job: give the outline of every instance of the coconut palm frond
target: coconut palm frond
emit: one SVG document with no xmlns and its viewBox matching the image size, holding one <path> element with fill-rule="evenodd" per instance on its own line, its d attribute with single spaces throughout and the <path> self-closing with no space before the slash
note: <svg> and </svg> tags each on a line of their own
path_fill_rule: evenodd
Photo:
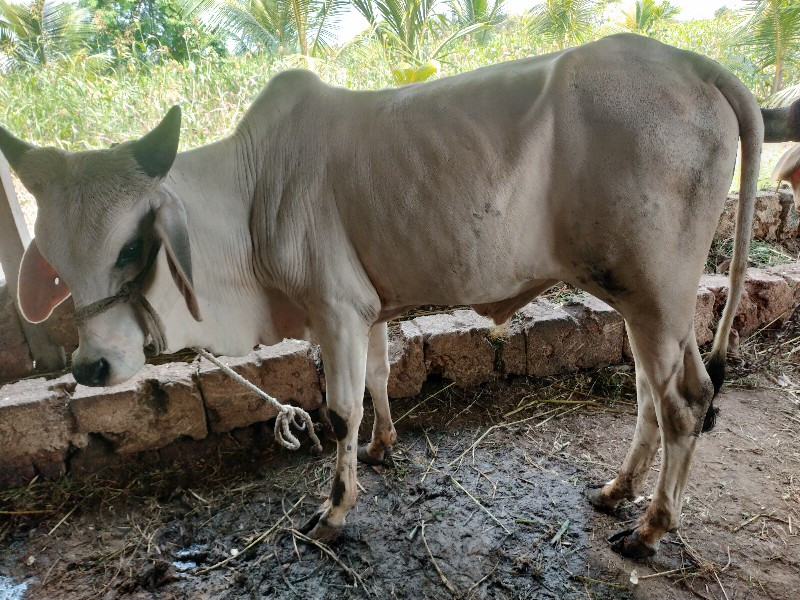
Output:
<svg viewBox="0 0 800 600">
<path fill-rule="evenodd" d="M 349 5 L 348 0 L 320 0 L 318 3 L 317 13 L 312 18 L 313 41 L 311 45 L 311 54 L 315 55 L 323 51 L 328 51 L 335 42 L 340 24 L 340 20 L 343 13 Z"/>
<path fill-rule="evenodd" d="M 296 50 L 303 55 L 313 54 L 325 48 L 334 39 L 337 20 L 346 5 L 345 0 L 185 0 L 186 11 L 197 16 L 205 26 L 215 33 L 225 35 L 236 41 L 242 50 L 252 50 L 265 49 L 269 51 L 291 52 Z"/>
<path fill-rule="evenodd" d="M 772 90 L 773 94 L 781 91 L 786 68 L 791 65 L 800 66 L 800 3 L 795 0 L 753 0 L 743 11 L 747 18 L 736 32 L 737 46 L 749 47 L 754 54 L 757 67 L 763 69 L 770 67 L 775 68 Z"/>
<path fill-rule="evenodd" d="M 764 104 L 768 107 L 780 107 L 789 105 L 796 100 L 800 99 L 800 84 L 787 87 L 772 95 Z"/>
<path fill-rule="evenodd" d="M 539 37 L 546 42 L 561 49 L 581 43 L 587 39 L 595 19 L 597 4 L 596 0 L 545 0 L 540 4 L 535 6 L 529 11 L 530 33 Z"/>
<path fill-rule="evenodd" d="M 673 5 L 668 1 L 657 2 L 656 0 L 636 0 L 633 10 L 623 12 L 620 24 L 625 30 L 646 35 L 650 35 L 659 26 L 673 20 L 680 13 L 680 8 Z"/>
<path fill-rule="evenodd" d="M 274 51 L 280 46 L 291 29 L 291 23 L 286 3 L 281 1 L 257 0 L 250 2 L 246 0 L 189 0 L 184 6 L 188 14 L 196 15 L 201 24 L 213 33 L 224 36 L 235 42 L 239 51 L 263 49 Z"/>
<path fill-rule="evenodd" d="M 92 32 L 88 11 L 82 8 L 78 8 L 77 3 L 71 0 L 34 0 L 27 4 L 14 4 L 6 0 L 0 0 L 0 51 L 4 68 L 10 68 L 34 65 L 45 65 L 53 59 L 68 57 L 85 47 Z"/>
<path fill-rule="evenodd" d="M 449 0 L 448 4 L 454 18 L 454 23 L 460 27 L 464 27 L 477 24 L 495 24 L 501 20 L 504 15 L 503 11 L 505 0 Z"/>
</svg>

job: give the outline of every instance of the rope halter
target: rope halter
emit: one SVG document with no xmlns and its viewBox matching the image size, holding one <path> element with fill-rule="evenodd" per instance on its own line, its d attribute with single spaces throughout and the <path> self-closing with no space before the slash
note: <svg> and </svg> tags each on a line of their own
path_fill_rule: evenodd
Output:
<svg viewBox="0 0 800 600">
<path fill-rule="evenodd" d="M 146 357 L 150 358 L 160 355 L 166 348 L 166 344 L 163 323 L 154 309 L 141 290 L 142 283 L 152 267 L 159 251 L 160 244 L 154 243 L 145 266 L 134 279 L 123 284 L 118 293 L 77 309 L 74 316 L 76 325 L 79 326 L 98 315 L 105 312 L 117 304 L 124 302 L 129 302 L 139 323 L 146 335 L 151 341 L 144 346 L 144 353 Z"/>
</svg>

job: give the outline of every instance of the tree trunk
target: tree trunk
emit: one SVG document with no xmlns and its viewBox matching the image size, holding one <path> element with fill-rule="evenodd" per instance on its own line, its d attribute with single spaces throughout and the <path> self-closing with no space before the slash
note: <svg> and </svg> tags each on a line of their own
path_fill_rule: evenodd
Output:
<svg viewBox="0 0 800 600">
<path fill-rule="evenodd" d="M 292 0 L 292 7 L 300 49 L 300 53 L 304 56 L 308 55 L 307 41 L 306 36 L 307 16 L 301 1 L 297 0 Z"/>
</svg>

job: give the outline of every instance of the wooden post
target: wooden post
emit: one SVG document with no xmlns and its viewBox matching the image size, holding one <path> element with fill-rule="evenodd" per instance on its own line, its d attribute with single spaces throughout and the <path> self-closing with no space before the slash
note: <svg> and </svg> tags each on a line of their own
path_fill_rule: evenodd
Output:
<svg viewBox="0 0 800 600">
<path fill-rule="evenodd" d="M 0 153 L 0 260 L 11 297 L 17 298 L 17 276 L 24 251 L 31 239 L 18 202 L 8 164 L 4 157 Z M 53 345 L 42 328 L 25 320 L 16 308 L 18 317 L 32 357 L 38 371 L 47 372 L 63 369 L 66 363 L 63 347 Z"/>
</svg>

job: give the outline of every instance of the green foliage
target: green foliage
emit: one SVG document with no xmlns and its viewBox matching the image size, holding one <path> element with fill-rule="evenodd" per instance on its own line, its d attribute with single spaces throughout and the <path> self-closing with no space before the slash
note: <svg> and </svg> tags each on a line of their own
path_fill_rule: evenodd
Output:
<svg viewBox="0 0 800 600">
<path fill-rule="evenodd" d="M 354 0 L 373 27 L 356 41 L 327 54 L 320 43 L 317 57 L 300 56 L 288 4 L 283 5 L 282 30 L 283 54 L 273 38 L 269 52 L 223 57 L 219 51 L 201 51 L 202 24 L 180 13 L 179 0 L 152 0 L 155 13 L 160 2 L 171 2 L 177 16 L 174 21 L 147 22 L 147 11 L 140 12 L 136 0 L 83 0 L 101 8 L 94 18 L 95 25 L 113 13 L 113 24 L 96 29 L 93 49 L 102 47 L 101 33 L 122 46 L 122 50 L 92 55 L 89 47 L 69 54 L 62 52 L 57 62 L 0 77 L 0 123 L 34 139 L 74 149 L 101 146 L 141 134 L 152 126 L 172 103 L 180 103 L 186 109 L 187 147 L 205 143 L 230 129 L 273 72 L 299 67 L 315 70 L 325 81 L 355 89 L 371 89 L 459 73 L 494 63 L 540 54 L 552 50 L 555 38 L 531 33 L 529 18 L 509 16 L 489 27 L 480 23 L 460 28 L 438 9 L 435 0 Z M 662 21 L 652 27 L 651 36 L 670 44 L 707 55 L 729 68 L 751 88 L 762 102 L 771 94 L 774 71 L 759 68 L 756 54 L 746 45 L 732 52 L 730 42 L 742 21 L 742 16 L 729 10 L 715 19 L 692 21 Z M 185 51 L 163 51 L 147 46 L 147 40 L 158 36 L 153 32 L 173 27 L 171 36 L 183 31 Z M 799 84 L 798 71 L 786 69 L 786 94 L 794 91 L 789 84 Z M 586 30 L 590 40 L 600 34 L 596 15 Z M 98 66 L 98 56 L 117 62 Z M 491 30 L 485 38 L 476 35 Z M 317 24 L 315 16 L 307 22 Z"/>
<path fill-rule="evenodd" d="M 0 90 L 0 123 L 35 143 L 75 150 L 107 147 L 112 143 L 134 138 L 150 130 L 173 104 L 180 104 L 184 112 L 182 148 L 194 147 L 217 139 L 232 128 L 274 71 L 270 64 L 255 58 L 238 58 L 204 62 L 188 67 L 173 61 L 166 61 L 133 71 L 123 68 L 117 68 L 98 73 L 79 63 L 71 67 L 55 67 L 12 73 L 4 78 Z"/>
<path fill-rule="evenodd" d="M 694 51 L 714 59 L 738 76 L 755 94 L 762 103 L 771 93 L 771 74 L 767 71 L 756 68 L 754 56 L 744 49 L 735 52 L 731 52 L 731 41 L 741 22 L 741 17 L 734 12 L 730 11 L 715 19 L 670 22 L 661 24 L 654 29 L 652 36 L 665 43 L 684 49 Z"/>
<path fill-rule="evenodd" d="M 620 24 L 625 30 L 644 35 L 652 35 L 656 28 L 674 20 L 675 16 L 680 12 L 680 8 L 673 5 L 667 0 L 662 0 L 660 3 L 655 0 L 636 0 L 633 10 L 623 12 L 623 19 Z"/>
<path fill-rule="evenodd" d="M 171 59 L 185 62 L 198 55 L 222 54 L 226 51 L 224 45 L 218 37 L 208 34 L 184 10 L 181 0 L 80 0 L 84 7 L 93 14 L 93 33 L 91 44 L 94 52 L 107 54 L 117 61 L 131 61 L 157 62 Z"/>
<path fill-rule="evenodd" d="M 4 70 L 39 65 L 43 66 L 55 60 L 69 57 L 86 47 L 91 31 L 88 12 L 79 8 L 73 2 L 54 0 L 32 0 L 27 4 L 12 3 L 7 0 L 0 0 L 0 69 Z"/>
<path fill-rule="evenodd" d="M 380 45 L 384 64 L 388 66 L 397 85 L 426 80 L 438 71 L 437 59 L 457 40 L 486 26 L 486 22 L 478 22 L 454 29 L 449 23 L 445 15 L 437 11 L 439 0 L 352 0 L 352 4 L 370 24 L 370 31 L 360 41 L 377 40 Z"/>
<path fill-rule="evenodd" d="M 506 0 L 449 0 L 448 4 L 453 16 L 453 23 L 461 27 L 465 27 L 470 25 L 483 24 L 493 25 L 499 22 L 503 16 L 503 6 Z"/>
<path fill-rule="evenodd" d="M 756 69 L 762 70 L 768 67 L 774 67 L 774 76 L 771 89 L 772 93 L 780 92 L 784 86 L 785 68 L 800 66 L 800 0 L 755 0 L 749 3 L 745 13 L 749 16 L 735 33 L 735 46 L 749 48 L 752 52 Z"/>
<path fill-rule="evenodd" d="M 534 6 L 530 11 L 530 31 L 532 35 L 539 37 L 549 44 L 558 49 L 562 49 L 582 43 L 590 38 L 596 15 L 600 13 L 597 0 L 544 0 L 541 4 Z"/>
<path fill-rule="evenodd" d="M 195 15 L 212 31 L 236 41 L 239 51 L 264 51 L 275 54 L 297 52 L 304 56 L 318 55 L 325 50 L 334 38 L 337 20 L 346 4 L 344 0 L 184 0 L 185 11 Z"/>
</svg>

